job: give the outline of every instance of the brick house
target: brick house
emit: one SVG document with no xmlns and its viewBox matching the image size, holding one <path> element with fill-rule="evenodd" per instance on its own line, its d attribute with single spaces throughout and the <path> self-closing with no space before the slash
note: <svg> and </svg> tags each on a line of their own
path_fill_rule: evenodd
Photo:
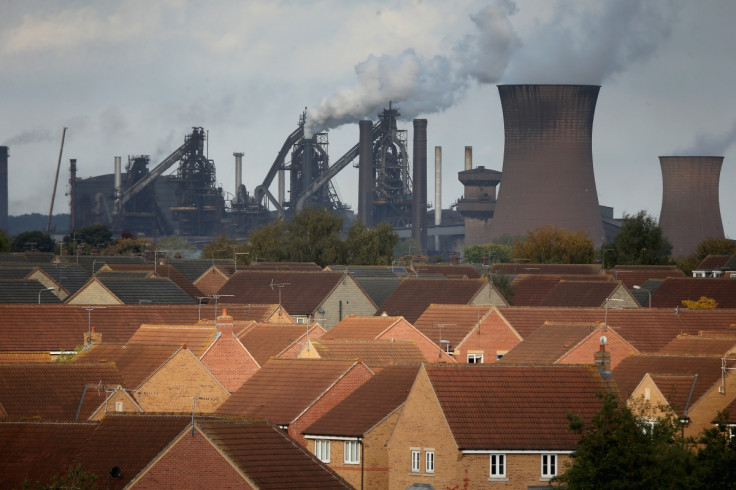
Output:
<svg viewBox="0 0 736 490">
<path fill-rule="evenodd" d="M 392 432 L 419 369 L 419 365 L 411 366 L 390 366 L 383 369 L 308 427 L 303 432 L 308 448 L 323 462 L 338 473 L 356 488 L 389 488 L 388 473 L 390 464 L 386 444 Z"/>
<path fill-rule="evenodd" d="M 440 350 L 438 344 L 402 317 L 385 315 L 368 317 L 354 315 L 350 315 L 333 327 L 325 337 L 326 340 L 332 339 L 339 340 L 367 340 L 371 339 L 380 340 L 409 340 L 414 342 L 427 360 L 442 362 L 456 362 L 453 358 L 445 352 Z"/>
<path fill-rule="evenodd" d="M 404 489 L 414 485 L 435 488 L 462 487 L 464 481 L 472 488 L 487 488 L 498 483 L 513 488 L 547 485 L 548 481 L 560 472 L 575 447 L 578 436 L 569 430 L 568 413 L 574 413 L 589 421 L 602 404 L 596 394 L 613 389 L 611 379 L 602 377 L 597 368 L 590 366 L 557 365 L 553 366 L 455 365 L 425 365 L 420 369 L 387 445 L 390 464 L 388 489 Z"/>
<path fill-rule="evenodd" d="M 318 323 L 299 324 L 295 323 L 259 322 L 240 332 L 237 337 L 257 363 L 259 367 L 264 365 L 271 358 L 297 358 L 299 352 L 309 339 L 319 339 L 326 333 L 325 329 Z"/>
<path fill-rule="evenodd" d="M 367 316 L 375 314 L 377 307 L 352 277 L 346 273 L 323 271 L 316 272 L 296 271 L 254 270 L 239 270 L 220 290 L 218 294 L 225 295 L 221 299 L 221 303 L 266 302 L 280 302 L 298 323 L 306 323 L 312 320 L 318 322 L 327 330 L 349 315 L 354 314 Z"/>
<path fill-rule="evenodd" d="M 494 307 L 489 305 L 463 305 L 431 304 L 414 323 L 414 326 L 428 338 L 433 339 L 435 348 L 440 348 L 451 355 L 456 362 L 465 363 L 494 363 L 523 339 L 514 328 L 494 314 Z"/>
<path fill-rule="evenodd" d="M 338 361 L 299 359 L 270 359 L 259 371 L 252 376 L 217 410 L 217 414 L 250 417 L 265 417 L 273 424 L 287 431 L 289 435 L 304 445 L 303 430 L 373 376 L 373 372 L 364 364 L 359 361 Z"/>
<path fill-rule="evenodd" d="M 25 480 L 32 485 L 48 483 L 52 476 L 66 474 L 68 468 L 79 465 L 82 471 L 96 475 L 98 485 L 111 489 L 133 488 L 146 489 L 225 488 L 257 489 L 282 488 L 351 488 L 347 482 L 281 431 L 262 420 L 247 420 L 235 418 L 193 417 L 189 415 L 111 415 L 97 423 L 80 423 L 0 422 L 0 446 L 16 456 L 0 460 L 0 488 L 19 488 Z"/>
<path fill-rule="evenodd" d="M 611 277 L 604 275 L 580 274 L 541 274 L 526 273 L 516 275 L 510 284 L 513 289 L 513 295 L 508 301 L 515 306 L 540 306 L 545 297 L 562 281 L 581 281 L 590 282 L 597 281 L 601 282 L 606 281 L 612 281 Z"/>
<path fill-rule="evenodd" d="M 662 283 L 652 294 L 652 304 L 658 307 L 683 308 L 682 300 L 698 301 L 702 296 L 716 300 L 717 308 L 736 308 L 736 281 L 724 280 L 717 278 L 667 278 Z"/>
<path fill-rule="evenodd" d="M 184 346 L 138 344 L 100 344 L 95 345 L 76 356 L 72 363 L 114 363 L 122 375 L 126 386 L 132 390 L 137 401 L 145 412 L 190 412 L 194 409 L 201 413 L 212 413 L 230 396 L 229 392 L 203 364 L 192 351 Z"/>
<path fill-rule="evenodd" d="M 385 366 L 396 364 L 419 364 L 427 360 L 421 351 L 412 340 L 375 340 L 320 339 L 318 340 L 310 340 L 301 350 L 298 357 L 303 359 L 348 360 L 359 359 L 370 368 L 375 371 Z M 432 360 L 436 359 L 436 354 L 433 354 Z"/>
</svg>

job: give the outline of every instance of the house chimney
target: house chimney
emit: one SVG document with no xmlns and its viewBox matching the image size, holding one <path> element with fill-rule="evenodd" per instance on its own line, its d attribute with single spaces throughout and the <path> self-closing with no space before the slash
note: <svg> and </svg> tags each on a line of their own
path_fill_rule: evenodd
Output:
<svg viewBox="0 0 736 490">
<path fill-rule="evenodd" d="M 453 252 L 450 255 L 450 261 L 451 265 L 458 265 L 459 263 L 459 259 L 457 255 L 457 253 Z"/>
<path fill-rule="evenodd" d="M 605 347 L 607 342 L 607 338 L 605 336 L 601 336 L 600 341 L 600 346 L 599 351 L 595 352 L 594 357 L 594 361 L 601 373 L 602 377 L 611 377 L 611 356 L 610 352 L 606 351 Z"/>
<path fill-rule="evenodd" d="M 222 313 L 223 314 L 217 317 L 217 328 L 223 338 L 231 338 L 233 335 L 233 317 L 228 315 L 226 309 L 223 309 Z"/>
<path fill-rule="evenodd" d="M 84 333 L 84 346 L 88 346 L 101 343 L 102 335 L 101 333 L 97 333 L 95 327 L 91 327 L 90 332 Z"/>
</svg>

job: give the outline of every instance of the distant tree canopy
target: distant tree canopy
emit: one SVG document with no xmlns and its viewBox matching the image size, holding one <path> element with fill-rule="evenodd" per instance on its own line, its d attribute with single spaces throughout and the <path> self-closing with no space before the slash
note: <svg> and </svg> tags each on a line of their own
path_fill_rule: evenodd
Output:
<svg viewBox="0 0 736 490">
<path fill-rule="evenodd" d="M 512 259 L 513 248 L 507 245 L 492 243 L 476 245 L 463 248 L 463 261 L 467 263 L 484 263 L 484 257 L 486 257 L 489 264 L 492 263 L 508 262 Z"/>
<path fill-rule="evenodd" d="M 157 250 L 156 246 L 150 239 L 144 238 L 121 238 L 104 250 L 104 255 L 144 255 L 147 253 L 151 253 Z"/>
<path fill-rule="evenodd" d="M 67 235 L 63 236 L 63 244 L 68 253 L 73 254 L 78 246 L 82 245 L 82 250 L 86 253 L 90 253 L 92 249 L 96 249 L 101 250 L 114 243 L 112 233 L 106 225 L 100 224 L 75 229 Z"/>
<path fill-rule="evenodd" d="M 736 251 L 736 241 L 724 238 L 720 239 L 706 239 L 698 244 L 693 254 L 685 257 L 680 257 L 675 259 L 677 264 L 683 271 L 687 275 L 691 275 L 692 271 L 709 255 L 733 255 Z"/>
<path fill-rule="evenodd" d="M 24 232 L 15 237 L 11 245 L 11 250 L 14 252 L 23 252 L 36 250 L 42 252 L 55 252 L 55 242 L 49 234 L 39 231 L 30 231 L 28 232 Z"/>
<path fill-rule="evenodd" d="M 602 248 L 605 252 L 605 267 L 609 268 L 615 265 L 664 265 L 669 263 L 669 257 L 673 247 L 664 235 L 655 218 L 649 215 L 643 210 L 634 215 L 625 214 L 622 225 L 621 230 L 612 243 L 605 243 Z"/>
<path fill-rule="evenodd" d="M 155 243 L 159 250 L 164 250 L 172 252 L 171 255 L 173 256 L 175 252 L 196 251 L 197 247 L 186 239 L 177 235 L 167 235 L 157 239 Z"/>
<path fill-rule="evenodd" d="M 13 239 L 10 235 L 6 234 L 4 230 L 0 229 L 0 253 L 10 252 Z"/>
<path fill-rule="evenodd" d="M 220 234 L 211 241 L 206 244 L 202 249 L 200 253 L 200 258 L 210 260 L 218 259 L 233 260 L 237 256 L 239 264 L 248 264 L 250 260 L 248 255 L 236 255 L 236 253 L 245 253 L 250 254 L 248 247 L 243 243 L 239 242 L 233 238 L 226 234 Z"/>
<path fill-rule="evenodd" d="M 553 226 L 543 226 L 529 232 L 525 239 L 515 238 L 512 253 L 514 257 L 529 259 L 531 263 L 585 264 L 593 262 L 595 254 L 593 242 L 583 230 L 574 232 Z"/>
</svg>

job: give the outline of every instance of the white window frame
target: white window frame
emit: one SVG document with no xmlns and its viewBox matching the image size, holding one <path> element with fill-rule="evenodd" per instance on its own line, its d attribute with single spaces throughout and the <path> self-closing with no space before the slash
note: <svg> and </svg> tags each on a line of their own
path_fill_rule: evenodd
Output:
<svg viewBox="0 0 736 490">
<path fill-rule="evenodd" d="M 318 459 L 324 463 L 330 463 L 330 453 L 331 447 L 330 440 L 324 439 L 315 439 L 314 442 L 314 451 L 315 455 Z"/>
<path fill-rule="evenodd" d="M 547 454 L 542 454 L 540 459 L 541 465 L 541 479 L 550 479 L 557 476 L 558 460 L 557 454 L 551 453 L 545 453 Z"/>
<path fill-rule="evenodd" d="M 115 411 L 118 412 L 123 412 L 124 409 L 122 401 L 116 401 L 115 404 Z"/>
<path fill-rule="evenodd" d="M 435 451 L 432 449 L 426 449 L 425 452 L 425 473 L 430 474 L 434 474 L 435 468 Z"/>
<path fill-rule="evenodd" d="M 506 453 L 491 453 L 489 459 L 489 475 L 490 479 L 497 479 L 506 478 Z"/>
<path fill-rule="evenodd" d="M 482 353 L 468 353 L 467 356 L 467 363 L 469 364 L 476 363 L 482 364 L 484 361 L 484 354 Z"/>
<path fill-rule="evenodd" d="M 349 441 L 345 440 L 344 443 L 344 464 L 360 464 L 360 441 Z"/>
<path fill-rule="evenodd" d="M 411 473 L 419 473 L 421 464 L 421 450 L 412 448 L 411 451 Z"/>
</svg>

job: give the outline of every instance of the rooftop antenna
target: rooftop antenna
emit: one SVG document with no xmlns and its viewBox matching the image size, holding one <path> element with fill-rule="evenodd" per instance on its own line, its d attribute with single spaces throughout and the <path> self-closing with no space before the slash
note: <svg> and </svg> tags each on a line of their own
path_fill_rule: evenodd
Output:
<svg viewBox="0 0 736 490">
<path fill-rule="evenodd" d="M 88 335 L 92 336 L 91 335 L 91 312 L 96 309 L 104 309 L 107 307 L 103 306 L 79 306 L 76 308 L 87 310 L 88 314 Z"/>
<path fill-rule="evenodd" d="M 290 283 L 274 283 L 273 279 L 271 279 L 271 281 L 270 286 L 273 291 L 276 286 L 279 290 L 279 308 L 281 308 L 282 302 L 282 288 L 286 286 L 286 285 L 290 285 Z"/>
<path fill-rule="evenodd" d="M 218 306 L 218 301 L 220 297 L 232 297 L 235 295 L 229 294 L 212 294 L 208 297 L 214 298 L 215 300 L 215 311 L 214 309 L 215 315 L 215 326 L 217 326 Z"/>
<path fill-rule="evenodd" d="M 435 324 L 433 321 L 433 326 L 434 326 L 438 327 L 439 331 L 439 344 L 438 342 L 439 351 L 438 358 L 441 358 L 442 349 L 442 345 L 445 344 L 446 346 L 446 353 L 450 354 L 449 353 L 449 346 L 450 342 L 447 340 L 442 339 L 442 333 L 441 335 L 442 329 L 443 327 L 452 326 L 456 326 L 456 324 Z"/>
</svg>

